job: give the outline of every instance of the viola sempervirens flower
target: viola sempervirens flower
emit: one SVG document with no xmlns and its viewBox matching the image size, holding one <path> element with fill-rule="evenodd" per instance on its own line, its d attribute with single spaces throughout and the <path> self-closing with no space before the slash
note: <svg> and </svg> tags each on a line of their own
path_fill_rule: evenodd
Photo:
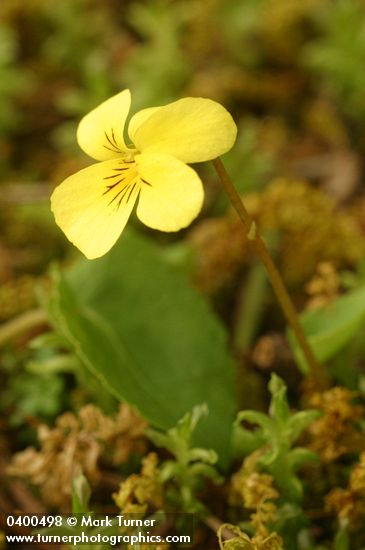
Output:
<svg viewBox="0 0 365 550">
<path fill-rule="evenodd" d="M 84 117 L 78 126 L 77 139 L 80 146 L 88 155 L 100 162 L 84 169 L 69 177 L 54 190 L 51 199 L 51 206 L 57 223 L 70 241 L 90 259 L 97 258 L 108 252 L 121 234 L 138 199 L 136 214 L 143 223 L 151 228 L 169 232 L 178 230 L 188 226 L 201 210 L 204 195 L 202 183 L 198 175 L 187 163 L 201 162 L 213 159 L 229 150 L 234 143 L 237 129 L 231 115 L 219 104 L 211 100 L 202 98 L 184 98 L 164 106 L 149 108 L 139 111 L 131 118 L 128 128 L 129 137 L 133 144 L 128 146 L 124 139 L 124 128 L 130 107 L 131 97 L 129 90 L 124 90 L 103 103 Z"/>
</svg>

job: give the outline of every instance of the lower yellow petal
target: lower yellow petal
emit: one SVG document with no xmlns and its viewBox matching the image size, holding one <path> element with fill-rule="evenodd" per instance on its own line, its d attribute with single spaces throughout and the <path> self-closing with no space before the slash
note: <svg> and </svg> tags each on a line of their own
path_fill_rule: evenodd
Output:
<svg viewBox="0 0 365 550">
<path fill-rule="evenodd" d="M 204 193 L 202 183 L 196 172 L 191 168 L 177 159 L 168 155 L 160 154 L 146 154 L 137 155 L 135 159 L 141 179 L 141 189 L 137 212 L 138 218 L 149 227 L 163 231 L 177 231 L 189 225 L 200 212 L 204 198 Z"/>
<path fill-rule="evenodd" d="M 108 252 L 120 235 L 127 222 L 137 198 L 140 188 L 139 178 L 136 169 L 135 163 L 126 163 L 122 161 L 111 160 L 98 163 L 84 169 L 69 177 L 54 190 L 51 199 L 51 206 L 56 222 L 68 238 L 87 258 L 92 259 L 99 257 Z"/>
</svg>

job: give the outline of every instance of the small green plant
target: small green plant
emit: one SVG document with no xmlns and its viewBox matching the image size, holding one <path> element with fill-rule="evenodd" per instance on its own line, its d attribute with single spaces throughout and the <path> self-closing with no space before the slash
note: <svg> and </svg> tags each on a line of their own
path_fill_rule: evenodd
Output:
<svg viewBox="0 0 365 550">
<path fill-rule="evenodd" d="M 167 460 L 162 464 L 160 479 L 162 483 L 173 481 L 173 487 L 170 492 L 170 499 L 182 509 L 187 512 L 203 512 L 204 508 L 201 502 L 196 496 L 197 489 L 201 486 L 203 478 L 209 478 L 216 482 L 222 481 L 214 465 L 217 461 L 218 457 L 215 451 L 192 446 L 192 436 L 197 424 L 202 416 L 208 413 L 206 405 L 195 406 L 192 412 L 186 414 L 175 426 L 164 433 L 153 429 L 147 429 L 147 435 L 156 446 L 165 448 L 174 456 L 174 460 Z"/>
<path fill-rule="evenodd" d="M 322 414 L 316 410 L 310 410 L 291 413 L 286 395 L 287 389 L 285 384 L 281 378 L 273 373 L 269 385 L 269 389 L 272 396 L 268 415 L 257 411 L 242 411 L 238 414 L 234 427 L 234 446 L 236 454 L 241 456 L 252 452 L 258 449 L 262 451 L 257 460 L 259 466 L 273 476 L 276 484 L 285 498 L 293 502 L 299 502 L 303 495 L 303 485 L 297 474 L 298 469 L 306 462 L 317 460 L 316 454 L 303 447 L 293 446 L 305 428 Z M 252 431 L 240 425 L 244 421 L 260 427 Z"/>
</svg>

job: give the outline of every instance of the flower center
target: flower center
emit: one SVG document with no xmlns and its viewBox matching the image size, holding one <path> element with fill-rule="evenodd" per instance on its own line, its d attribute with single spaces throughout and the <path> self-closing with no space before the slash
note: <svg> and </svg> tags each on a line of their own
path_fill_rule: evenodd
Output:
<svg viewBox="0 0 365 550">
<path fill-rule="evenodd" d="M 124 158 L 117 164 L 121 165 L 116 168 L 112 168 L 114 173 L 103 178 L 106 182 L 106 187 L 103 193 L 108 199 L 108 206 L 110 205 L 114 207 L 116 211 L 122 206 L 126 206 L 131 199 L 135 199 L 140 190 L 140 184 L 141 180 L 138 173 L 134 160 L 127 160 Z"/>
<path fill-rule="evenodd" d="M 114 129 L 112 126 L 108 131 L 104 130 L 105 142 L 102 147 L 112 152 L 120 154 L 124 160 L 128 161 L 132 161 L 135 155 L 139 152 L 133 147 L 126 152 L 123 148 L 121 149 L 116 139 Z"/>
</svg>

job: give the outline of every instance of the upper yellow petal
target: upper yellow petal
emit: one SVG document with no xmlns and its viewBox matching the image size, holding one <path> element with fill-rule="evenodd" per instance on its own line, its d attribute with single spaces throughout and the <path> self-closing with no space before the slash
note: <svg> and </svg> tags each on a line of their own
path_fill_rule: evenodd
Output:
<svg viewBox="0 0 365 550">
<path fill-rule="evenodd" d="M 189 163 L 200 162 L 213 159 L 227 152 L 233 145 L 236 138 L 237 128 L 231 116 L 225 108 L 218 103 L 209 99 L 199 98 L 185 98 L 159 108 L 137 127 L 133 128 L 133 140 L 137 149 L 142 152 L 154 152 L 172 155 L 184 162 Z"/>
<path fill-rule="evenodd" d="M 111 160 L 95 164 L 76 173 L 68 178 L 55 189 L 51 198 L 51 208 L 55 216 L 56 222 L 73 244 L 80 249 L 87 258 L 91 259 L 99 257 L 108 252 L 118 238 L 125 226 L 135 203 L 140 189 L 140 181 L 134 163 L 124 163 L 123 161 Z"/>
<path fill-rule="evenodd" d="M 141 179 L 141 188 L 139 201 L 137 209 L 137 216 L 146 226 L 163 231 L 177 231 L 189 225 L 199 213 L 203 204 L 204 194 L 202 183 L 198 175 L 193 169 L 174 157 L 163 154 L 144 153 L 135 157 L 137 166 Z"/>
<path fill-rule="evenodd" d="M 143 123 L 155 112 L 161 108 L 159 107 L 151 107 L 139 111 L 133 115 L 129 123 L 128 130 L 128 134 L 134 144 L 134 138 L 136 132 Z"/>
<path fill-rule="evenodd" d="M 124 141 L 123 133 L 126 119 L 129 112 L 131 101 L 131 95 L 129 90 L 125 90 L 107 100 L 90 112 L 80 121 L 77 131 L 77 140 L 80 146 L 88 155 L 97 160 L 105 160 L 120 157 L 122 153 L 129 150 Z"/>
</svg>

